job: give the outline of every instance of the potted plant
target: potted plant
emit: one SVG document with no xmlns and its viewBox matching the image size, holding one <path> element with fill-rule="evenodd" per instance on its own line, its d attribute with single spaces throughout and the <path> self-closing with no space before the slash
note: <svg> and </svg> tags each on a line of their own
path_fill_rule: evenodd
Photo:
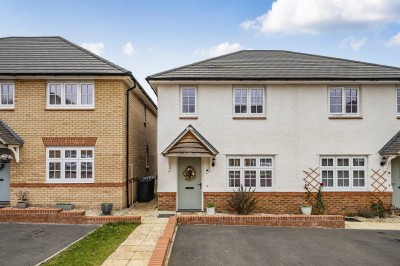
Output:
<svg viewBox="0 0 400 266">
<path fill-rule="evenodd" d="M 13 157 L 7 154 L 3 154 L 1 155 L 0 156 L 0 170 L 4 168 L 5 163 L 7 163 L 11 162 L 12 158 Z"/>
<path fill-rule="evenodd" d="M 56 203 L 55 208 L 61 208 L 61 209 L 69 211 L 69 210 L 73 210 L 74 208 L 74 204 L 66 203 Z"/>
<path fill-rule="evenodd" d="M 308 184 L 307 183 L 304 187 L 306 191 L 305 196 L 305 202 L 302 206 L 301 204 L 301 211 L 303 215 L 311 215 L 312 211 L 312 204 L 311 206 L 310 202 L 312 198 L 311 197 L 311 192 Z"/>
<path fill-rule="evenodd" d="M 105 215 L 110 215 L 113 207 L 113 203 L 102 203 L 101 206 L 102 214 Z"/>
<path fill-rule="evenodd" d="M 16 205 L 16 208 L 27 208 L 27 204 L 29 191 L 23 190 L 18 191 L 14 192 L 14 196 L 15 194 L 18 198 L 18 201 Z"/>
<path fill-rule="evenodd" d="M 206 211 L 207 215 L 215 215 L 215 209 L 216 205 L 217 204 L 213 203 L 209 202 L 211 203 L 207 203 L 206 207 Z"/>
</svg>

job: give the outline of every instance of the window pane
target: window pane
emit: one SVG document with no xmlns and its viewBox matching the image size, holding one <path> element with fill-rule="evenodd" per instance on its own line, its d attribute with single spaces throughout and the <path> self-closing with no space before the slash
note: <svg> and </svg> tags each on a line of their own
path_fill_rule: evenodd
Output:
<svg viewBox="0 0 400 266">
<path fill-rule="evenodd" d="M 322 183 L 323 183 L 325 187 L 333 187 L 334 185 L 334 183 L 333 170 L 328 170 L 330 171 L 322 171 Z"/>
<path fill-rule="evenodd" d="M 232 158 L 230 159 L 229 160 L 229 166 L 232 167 L 240 167 L 240 159 Z"/>
<path fill-rule="evenodd" d="M 338 186 L 341 187 L 349 187 L 349 171 L 347 170 L 339 170 L 337 174 L 338 175 L 337 180 L 338 178 Z"/>
<path fill-rule="evenodd" d="M 62 98 L 61 89 L 61 84 L 50 84 L 49 87 L 49 93 L 50 93 L 49 97 L 50 105 L 61 105 L 61 96 Z"/>
<path fill-rule="evenodd" d="M 49 178 L 52 179 L 60 179 L 61 177 L 61 163 L 59 162 L 50 162 L 49 165 Z"/>
<path fill-rule="evenodd" d="M 251 99 L 250 98 L 251 104 L 251 113 L 262 113 L 263 107 L 263 90 L 261 89 L 250 89 L 250 93 Z"/>
<path fill-rule="evenodd" d="M 321 166 L 333 166 L 333 162 L 334 162 L 333 158 L 325 158 L 321 160 Z"/>
<path fill-rule="evenodd" d="M 345 158 L 338 158 L 337 161 L 337 166 L 349 166 L 349 159 Z"/>
<path fill-rule="evenodd" d="M 229 187 L 240 187 L 240 171 L 229 171 Z"/>
<path fill-rule="evenodd" d="M 14 101 L 13 97 L 13 93 L 14 89 L 13 84 L 2 84 L 0 90 L 0 103 L 3 105 L 13 105 Z"/>
<path fill-rule="evenodd" d="M 357 99 L 357 89 L 346 89 L 346 113 L 357 113 L 358 111 L 358 107 L 357 109 L 358 104 Z"/>
<path fill-rule="evenodd" d="M 268 171 L 262 170 L 260 172 L 260 187 L 272 187 L 272 171 Z"/>
<path fill-rule="evenodd" d="M 65 150 L 65 158 L 77 158 L 77 151 L 75 150 Z"/>
<path fill-rule="evenodd" d="M 365 166 L 365 159 L 363 158 L 353 158 L 353 166 Z"/>
<path fill-rule="evenodd" d="M 330 104 L 330 108 L 329 106 L 330 113 L 341 113 L 342 111 L 342 89 L 330 89 L 329 92 Z"/>
<path fill-rule="evenodd" d="M 77 85 L 75 84 L 66 84 L 65 87 L 65 104 L 68 105 L 76 105 L 77 103 Z"/>
<path fill-rule="evenodd" d="M 254 170 L 250 170 L 252 171 L 244 171 L 244 186 L 247 187 L 256 187 L 256 171 Z"/>
<path fill-rule="evenodd" d="M 261 167 L 265 166 L 263 167 L 268 167 L 272 166 L 272 159 L 268 158 L 261 158 L 260 161 L 260 165 Z"/>
<path fill-rule="evenodd" d="M 363 187 L 365 184 L 365 171 L 361 170 L 357 170 L 353 171 L 353 186 L 356 187 Z"/>
<path fill-rule="evenodd" d="M 182 112 L 185 113 L 195 113 L 195 108 L 196 101 L 195 94 L 195 89 L 193 88 L 182 88 L 182 103 L 181 101 L 182 107 Z"/>
<path fill-rule="evenodd" d="M 91 150 L 81 150 L 81 158 L 93 158 L 93 151 Z"/>
<path fill-rule="evenodd" d="M 234 98 L 235 105 L 235 109 L 234 107 L 235 113 L 247 113 L 247 89 L 235 89 L 234 91 L 235 99 Z"/>
<path fill-rule="evenodd" d="M 254 158 L 249 158 L 251 159 L 246 158 L 245 160 L 244 158 L 244 164 L 247 168 L 248 167 L 256 166 L 256 159 Z"/>
<path fill-rule="evenodd" d="M 59 150 L 50 150 L 49 153 L 49 158 L 61 158 L 61 151 Z"/>
<path fill-rule="evenodd" d="M 65 178 L 68 179 L 76 179 L 77 177 L 76 172 L 77 164 L 74 162 L 65 162 Z"/>
</svg>

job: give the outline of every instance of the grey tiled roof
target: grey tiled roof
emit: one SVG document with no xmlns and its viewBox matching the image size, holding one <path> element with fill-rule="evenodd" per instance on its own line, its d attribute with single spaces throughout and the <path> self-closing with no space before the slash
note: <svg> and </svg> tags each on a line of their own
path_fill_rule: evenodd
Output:
<svg viewBox="0 0 400 266">
<path fill-rule="evenodd" d="M 1 120 L 0 121 L 0 143 L 7 145 L 22 145 L 24 142 L 21 137 L 20 137 L 6 124 Z"/>
<path fill-rule="evenodd" d="M 399 155 L 400 151 L 400 131 L 394 135 L 395 136 L 379 150 L 379 154 L 382 155 Z"/>
<path fill-rule="evenodd" d="M 245 50 L 191 64 L 156 74 L 147 77 L 147 81 L 156 80 L 374 80 L 378 79 L 391 80 L 400 80 L 400 68 L 336 58 L 294 52 L 275 50 Z"/>
<path fill-rule="evenodd" d="M 0 38 L 0 74 L 17 75 L 25 75 L 30 74 L 41 75 L 58 74 L 75 75 L 79 74 L 88 75 L 131 75 L 131 72 L 110 62 L 71 42 L 61 37 L 8 37 L 4 38 Z"/>
</svg>

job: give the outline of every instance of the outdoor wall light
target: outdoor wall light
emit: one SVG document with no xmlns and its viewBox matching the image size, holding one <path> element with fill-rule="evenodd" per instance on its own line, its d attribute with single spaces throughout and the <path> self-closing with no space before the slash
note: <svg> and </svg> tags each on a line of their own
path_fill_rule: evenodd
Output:
<svg viewBox="0 0 400 266">
<path fill-rule="evenodd" d="M 380 163 L 381 166 L 384 166 L 386 163 L 387 158 L 386 157 L 382 157 L 382 159 Z"/>
<path fill-rule="evenodd" d="M 215 162 L 216 160 L 214 156 L 212 159 L 212 164 L 211 162 L 212 167 L 215 167 Z"/>
</svg>

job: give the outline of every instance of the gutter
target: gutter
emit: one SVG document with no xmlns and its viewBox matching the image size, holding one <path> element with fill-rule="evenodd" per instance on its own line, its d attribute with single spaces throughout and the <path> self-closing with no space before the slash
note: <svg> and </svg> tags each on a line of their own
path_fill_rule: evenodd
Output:
<svg viewBox="0 0 400 266">
<path fill-rule="evenodd" d="M 126 92 L 126 205 L 128 209 L 130 207 L 129 202 L 129 92 L 137 87 L 137 83 L 136 79 L 133 79 L 134 83 L 133 87 L 129 88 Z"/>
</svg>

